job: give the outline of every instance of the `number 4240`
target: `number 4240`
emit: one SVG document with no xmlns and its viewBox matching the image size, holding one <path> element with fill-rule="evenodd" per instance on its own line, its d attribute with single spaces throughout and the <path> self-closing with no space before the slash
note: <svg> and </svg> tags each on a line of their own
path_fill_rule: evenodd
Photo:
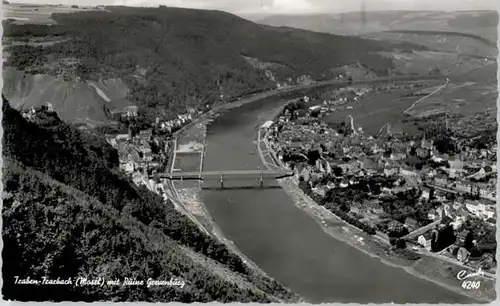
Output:
<svg viewBox="0 0 500 306">
<path fill-rule="evenodd" d="M 480 287 L 480 281 L 464 281 L 462 284 L 462 288 L 468 290 L 475 289 L 479 289 Z"/>
</svg>

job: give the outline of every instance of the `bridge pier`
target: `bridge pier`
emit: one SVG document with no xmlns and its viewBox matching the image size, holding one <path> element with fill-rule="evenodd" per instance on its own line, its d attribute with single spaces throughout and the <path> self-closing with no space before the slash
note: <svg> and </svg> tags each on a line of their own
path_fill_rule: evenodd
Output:
<svg viewBox="0 0 500 306">
<path fill-rule="evenodd" d="M 221 189 L 224 189 L 224 185 L 223 174 L 222 172 L 220 178 L 220 183 Z"/>
<path fill-rule="evenodd" d="M 263 182 L 264 182 L 263 178 L 263 174 L 261 171 L 260 178 L 260 188 L 263 188 Z"/>
<path fill-rule="evenodd" d="M 198 177 L 199 179 L 198 184 L 199 182 L 199 188 L 202 189 L 203 185 L 203 176 L 202 172 L 200 172 Z"/>
</svg>

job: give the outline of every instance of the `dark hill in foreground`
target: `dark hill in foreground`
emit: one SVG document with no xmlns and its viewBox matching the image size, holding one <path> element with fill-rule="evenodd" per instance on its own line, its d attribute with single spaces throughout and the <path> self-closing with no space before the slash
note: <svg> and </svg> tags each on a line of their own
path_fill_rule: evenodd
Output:
<svg viewBox="0 0 500 306">
<path fill-rule="evenodd" d="M 29 122 L 2 97 L 3 101 L 3 201 L 2 256 L 3 298 L 24 301 L 70 300 L 93 301 L 103 300 L 122 301 L 202 302 L 217 301 L 267 302 L 283 300 L 294 300 L 295 296 L 273 280 L 249 270 L 238 257 L 212 238 L 202 233 L 188 218 L 176 211 L 172 203 L 166 203 L 157 195 L 135 186 L 118 172 L 116 151 L 94 134 L 76 130 L 62 122 L 56 114 L 41 111 Z M 14 285 L 15 276 L 21 278 L 41 279 L 45 276 L 51 279 L 85 277 L 90 279 L 102 277 L 108 280 L 128 278 L 166 280 L 177 278 L 186 281 L 185 287 L 108 286 L 98 287 Z"/>
<path fill-rule="evenodd" d="M 226 98 L 276 87 L 276 82 L 283 82 L 290 78 L 294 84 L 299 76 L 310 75 L 314 80 L 329 79 L 337 76 L 332 68 L 360 64 L 366 69 L 381 75 L 391 74 L 392 61 L 374 53 L 381 51 L 422 49 L 423 47 L 405 43 L 386 43 L 354 37 L 348 37 L 284 28 L 276 28 L 256 24 L 225 12 L 174 8 L 143 8 L 109 7 L 110 12 L 86 12 L 52 15 L 59 25 L 45 29 L 47 33 L 67 37 L 70 41 L 32 50 L 24 50 L 16 54 L 7 65 L 25 69 L 47 62 L 52 64 L 65 58 L 76 58 L 81 61 L 76 70 L 76 74 L 85 79 L 123 77 L 131 90 L 130 99 L 147 108 L 176 111 L 185 109 L 186 105 L 197 106 L 220 101 L 221 94 Z M 24 35 L 31 32 L 40 37 L 45 30 L 34 30 L 32 25 L 20 26 L 6 26 L 5 36 Z"/>
</svg>

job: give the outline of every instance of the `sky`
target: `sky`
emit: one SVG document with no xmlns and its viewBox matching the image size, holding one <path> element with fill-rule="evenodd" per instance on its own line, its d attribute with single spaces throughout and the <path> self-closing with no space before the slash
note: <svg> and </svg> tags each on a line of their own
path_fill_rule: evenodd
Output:
<svg viewBox="0 0 500 306">
<path fill-rule="evenodd" d="M 499 0 L 11 0 L 11 2 L 20 3 L 25 3 L 81 5 L 116 5 L 139 6 L 157 6 L 161 4 L 169 6 L 194 8 L 223 10 L 233 13 L 249 14 L 253 13 L 262 14 L 287 14 L 310 13 L 335 13 L 351 11 L 357 11 L 362 7 L 361 2 L 364 1 L 366 10 L 442 10 L 446 11 L 461 10 L 497 9 Z"/>
</svg>

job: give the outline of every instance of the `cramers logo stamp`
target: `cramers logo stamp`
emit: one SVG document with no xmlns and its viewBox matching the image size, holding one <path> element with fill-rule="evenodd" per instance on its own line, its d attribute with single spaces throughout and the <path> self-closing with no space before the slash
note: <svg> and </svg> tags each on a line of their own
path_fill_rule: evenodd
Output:
<svg viewBox="0 0 500 306">
<path fill-rule="evenodd" d="M 466 290 L 480 289 L 480 284 L 481 284 L 479 280 L 473 279 L 479 276 L 484 276 L 484 273 L 480 267 L 477 271 L 478 272 L 470 273 L 465 270 L 460 271 L 457 275 L 457 279 L 461 281 L 462 281 L 462 288 Z"/>
</svg>

